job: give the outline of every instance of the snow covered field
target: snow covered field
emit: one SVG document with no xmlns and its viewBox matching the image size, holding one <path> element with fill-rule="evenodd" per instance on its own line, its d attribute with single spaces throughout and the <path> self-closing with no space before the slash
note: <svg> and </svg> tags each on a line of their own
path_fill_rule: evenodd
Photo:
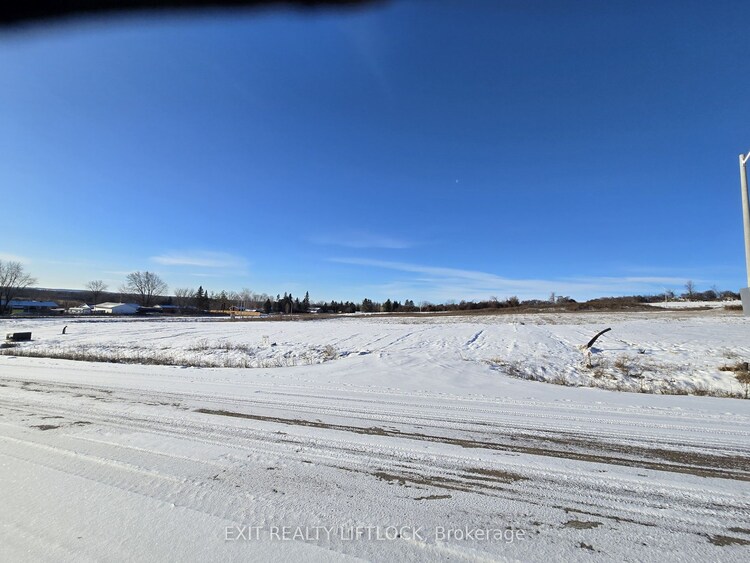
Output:
<svg viewBox="0 0 750 563">
<path fill-rule="evenodd" d="M 720 309 L 728 307 L 741 307 L 741 300 L 733 300 L 731 301 L 673 301 L 648 303 L 648 305 L 664 308 L 673 309 L 706 308 L 713 308 Z"/>
<path fill-rule="evenodd" d="M 7 320 L 0 322 L 3 332 L 32 330 L 34 341 L 2 351 L 54 357 L 0 356 L 0 559 L 10 561 L 298 559 L 436 560 L 747 560 L 750 542 L 750 400 L 677 394 L 742 393 L 733 373 L 718 368 L 750 360 L 749 321 L 736 313 L 715 311 L 404 318 L 378 317 L 286 322 L 207 320 L 69 319 Z M 607 326 L 613 329 L 599 339 L 589 362 L 578 347 Z M 99 362 L 71 361 L 64 357 L 91 358 Z"/>
</svg>

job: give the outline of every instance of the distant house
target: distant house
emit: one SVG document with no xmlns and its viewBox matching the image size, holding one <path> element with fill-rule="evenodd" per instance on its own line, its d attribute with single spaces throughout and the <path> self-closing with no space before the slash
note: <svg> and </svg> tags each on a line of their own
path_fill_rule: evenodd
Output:
<svg viewBox="0 0 750 563">
<path fill-rule="evenodd" d="M 93 312 L 98 313 L 118 315 L 129 315 L 136 314 L 139 310 L 139 306 L 135 304 L 123 303 L 105 302 L 94 306 Z"/>
<path fill-rule="evenodd" d="M 57 311 L 58 307 L 57 303 L 50 301 L 20 300 L 10 300 L 8 304 L 8 308 L 12 314 L 34 314 L 45 313 L 49 314 Z"/>
<path fill-rule="evenodd" d="M 87 315 L 92 313 L 93 308 L 86 304 L 76 307 L 72 307 L 68 309 L 68 314 L 81 315 Z"/>
</svg>

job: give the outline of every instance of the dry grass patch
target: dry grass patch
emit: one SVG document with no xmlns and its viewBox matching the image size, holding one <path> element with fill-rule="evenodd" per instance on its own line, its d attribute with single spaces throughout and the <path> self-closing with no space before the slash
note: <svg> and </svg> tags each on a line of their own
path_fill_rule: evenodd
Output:
<svg viewBox="0 0 750 563">
<path fill-rule="evenodd" d="M 747 399 L 750 397 L 750 362 L 740 362 L 730 365 L 724 365 L 718 368 L 721 371 L 730 372 L 734 372 L 735 378 L 744 390 L 744 398 Z"/>
</svg>

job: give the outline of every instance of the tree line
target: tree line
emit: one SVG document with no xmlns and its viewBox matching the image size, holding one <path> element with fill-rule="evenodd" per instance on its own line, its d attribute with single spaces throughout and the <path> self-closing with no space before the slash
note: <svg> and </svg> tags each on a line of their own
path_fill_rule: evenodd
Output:
<svg viewBox="0 0 750 563">
<path fill-rule="evenodd" d="M 487 300 L 434 303 L 422 301 L 387 299 L 383 302 L 377 302 L 365 297 L 361 302 L 341 301 L 324 301 L 312 302 L 307 291 L 301 299 L 287 292 L 273 296 L 244 288 L 240 291 L 210 291 L 202 286 L 197 288 L 177 287 L 168 295 L 168 285 L 158 274 L 147 271 L 136 271 L 127 275 L 125 281 L 116 292 L 108 291 L 109 287 L 103 280 L 91 280 L 84 285 L 93 305 L 106 297 L 123 301 L 132 301 L 144 307 L 159 305 L 173 305 L 185 312 L 194 312 L 253 310 L 269 314 L 306 314 L 312 312 L 333 314 L 382 312 L 387 313 L 438 312 L 490 309 L 529 308 L 576 305 L 576 301 L 570 297 L 551 294 L 547 300 L 532 300 L 520 301 L 515 295 L 502 300 L 492 296 Z M 670 289 L 661 294 L 598 298 L 585 302 L 593 306 L 624 306 L 677 300 L 692 301 L 710 301 L 739 299 L 739 294 L 731 291 L 720 291 L 715 285 L 706 291 L 697 291 L 695 283 L 689 279 L 684 286 L 685 291 L 679 295 Z M 0 314 L 8 314 L 9 304 L 38 281 L 26 271 L 20 261 L 0 261 Z"/>
<path fill-rule="evenodd" d="M 201 286 L 197 290 L 190 288 L 175 288 L 172 296 L 161 298 L 161 304 L 173 304 L 183 309 L 195 309 L 202 311 L 256 310 L 268 314 L 305 314 L 312 311 L 331 314 L 372 313 L 380 312 L 389 313 L 440 312 L 519 308 L 542 308 L 552 306 L 574 305 L 578 302 L 570 297 L 553 293 L 545 300 L 536 299 L 521 301 L 515 295 L 501 300 L 493 296 L 486 300 L 466 300 L 435 303 L 424 301 L 417 303 L 409 299 L 402 301 L 390 298 L 380 303 L 365 297 L 361 302 L 343 301 L 311 301 L 307 291 L 302 299 L 287 292 L 273 296 L 263 293 L 257 293 L 245 288 L 239 292 L 223 290 L 211 292 Z M 696 291 L 694 282 L 688 281 L 685 285 L 685 292 L 678 294 L 670 290 L 660 294 L 597 298 L 586 302 L 605 305 L 655 303 L 680 299 L 686 301 L 710 301 L 740 299 L 739 293 L 729 291 L 720 291 L 715 286 L 703 292 Z M 154 274 L 136 272 L 128 276 L 127 283 L 120 290 L 131 293 L 141 305 L 148 305 L 158 291 L 147 289 L 155 285 L 166 292 L 166 285 Z M 100 283 L 90 282 L 86 285 L 93 292 L 92 287 L 99 287 Z"/>
</svg>

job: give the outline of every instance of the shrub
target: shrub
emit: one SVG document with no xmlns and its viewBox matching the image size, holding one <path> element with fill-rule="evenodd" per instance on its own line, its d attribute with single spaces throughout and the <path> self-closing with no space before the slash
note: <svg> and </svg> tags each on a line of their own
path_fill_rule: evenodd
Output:
<svg viewBox="0 0 750 563">
<path fill-rule="evenodd" d="M 748 399 L 750 392 L 750 372 L 746 371 L 743 371 L 735 373 L 735 377 L 740 384 L 741 384 L 744 389 L 744 398 Z"/>
<path fill-rule="evenodd" d="M 739 361 L 734 364 L 720 366 L 718 370 L 728 372 L 734 372 L 736 379 L 744 389 L 744 398 L 747 399 L 750 397 L 750 363 Z"/>
</svg>

